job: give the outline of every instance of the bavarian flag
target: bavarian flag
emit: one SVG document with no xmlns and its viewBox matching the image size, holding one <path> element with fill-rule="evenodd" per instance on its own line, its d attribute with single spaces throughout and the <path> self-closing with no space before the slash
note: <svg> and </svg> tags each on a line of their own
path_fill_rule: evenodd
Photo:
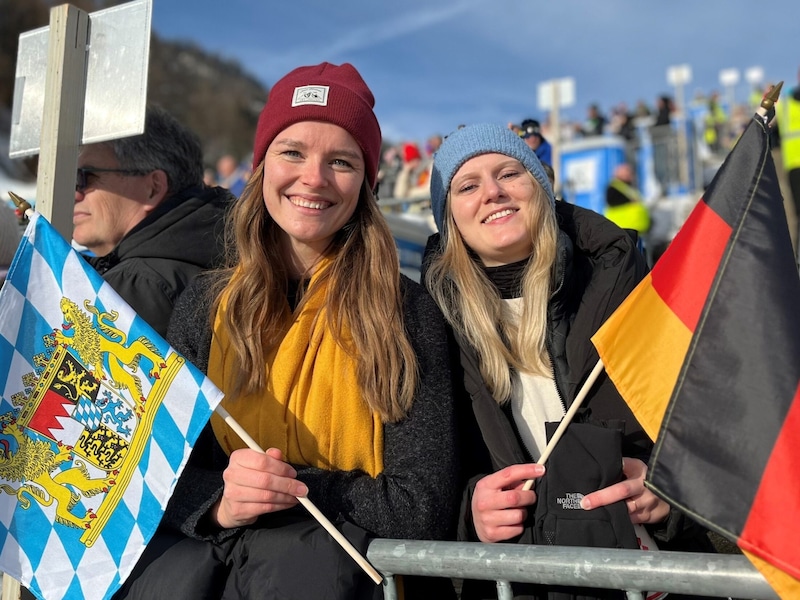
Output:
<svg viewBox="0 0 800 600">
<path fill-rule="evenodd" d="M 15 256 L 7 279 L 0 290 L 0 570 L 20 580 L 36 597 L 51 600 L 107 600 L 129 576 L 156 529 L 197 438 L 223 396 L 220 390 L 155 332 L 58 233 L 42 216 L 34 213 Z"/>
<path fill-rule="evenodd" d="M 775 168 L 770 152 L 767 126 L 758 115 L 750 123 L 688 219 L 652 271 L 592 338 L 609 376 L 655 444 L 646 483 L 658 495 L 713 530 L 736 542 L 782 598 L 800 598 L 800 285 Z"/>
</svg>

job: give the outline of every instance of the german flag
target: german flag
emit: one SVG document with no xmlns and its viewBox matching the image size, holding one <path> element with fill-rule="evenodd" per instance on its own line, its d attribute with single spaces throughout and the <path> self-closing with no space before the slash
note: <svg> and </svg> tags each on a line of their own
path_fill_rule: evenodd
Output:
<svg viewBox="0 0 800 600">
<path fill-rule="evenodd" d="M 776 173 L 769 149 L 767 125 L 756 115 L 664 255 L 649 274 L 592 338 L 607 372 L 649 435 L 656 441 L 647 478 L 648 488 L 713 530 L 736 542 L 782 598 L 800 598 L 800 337 L 800 284 Z"/>
</svg>

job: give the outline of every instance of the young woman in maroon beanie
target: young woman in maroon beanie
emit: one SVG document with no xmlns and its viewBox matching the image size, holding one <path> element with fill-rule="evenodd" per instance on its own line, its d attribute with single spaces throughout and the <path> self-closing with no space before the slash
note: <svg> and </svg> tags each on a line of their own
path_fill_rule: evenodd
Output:
<svg viewBox="0 0 800 600">
<path fill-rule="evenodd" d="M 382 598 L 383 592 L 304 510 L 296 498 L 305 495 L 364 553 L 370 537 L 440 539 L 453 533 L 458 492 L 452 383 L 445 325 L 439 310 L 421 286 L 401 275 L 393 238 L 373 196 L 382 139 L 371 92 L 353 66 L 324 64 L 296 69 L 276 83 L 261 114 L 255 136 L 252 178 L 229 216 L 229 261 L 226 270 L 199 279 L 181 298 L 173 315 L 167 339 L 227 394 L 222 404 L 267 453 L 250 450 L 219 416 L 212 417 L 175 489 L 158 533 L 117 598 L 210 598 Z M 414 593 L 413 582 L 406 581 L 406 598 L 443 597 L 439 582 L 426 582 L 425 592 Z"/>
</svg>

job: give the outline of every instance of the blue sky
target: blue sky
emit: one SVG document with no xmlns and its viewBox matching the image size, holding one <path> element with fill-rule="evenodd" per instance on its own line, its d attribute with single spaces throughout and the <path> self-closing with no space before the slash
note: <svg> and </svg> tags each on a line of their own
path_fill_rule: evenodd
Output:
<svg viewBox="0 0 800 600">
<path fill-rule="evenodd" d="M 667 81 L 667 69 L 674 65 L 690 64 L 693 80 L 684 88 L 687 100 L 698 90 L 723 90 L 718 78 L 722 69 L 738 69 L 742 79 L 734 91 L 739 102 L 747 99 L 749 86 L 744 79 L 745 70 L 760 65 L 767 81 L 786 80 L 788 86 L 796 84 L 800 53 L 797 0 L 557 0 L 338 0 L 153 0 L 153 29 L 166 39 L 186 39 L 237 62 L 268 86 L 294 67 L 321 62 L 351 62 L 357 67 L 376 96 L 376 112 L 387 140 L 422 139 L 433 133 L 447 133 L 462 123 L 519 121 L 525 117 L 545 118 L 536 101 L 540 82 L 568 77 L 575 78 L 575 106 L 565 109 L 565 117 L 581 120 L 589 103 L 598 101 L 604 113 L 621 100 L 632 106 L 641 98 L 652 106 L 657 95 L 674 91 Z"/>
</svg>

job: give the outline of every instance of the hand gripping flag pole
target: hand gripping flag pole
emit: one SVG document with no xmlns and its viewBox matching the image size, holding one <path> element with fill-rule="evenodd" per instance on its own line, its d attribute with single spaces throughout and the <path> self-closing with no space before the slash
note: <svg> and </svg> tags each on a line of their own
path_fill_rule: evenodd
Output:
<svg viewBox="0 0 800 600">
<path fill-rule="evenodd" d="M 383 578 L 360 553 L 307 497 L 297 497 L 301 505 L 305 507 L 319 523 L 342 547 L 356 562 L 376 584 L 381 584 Z M 250 449 L 263 453 L 266 452 L 222 406 L 218 404 L 216 411 L 230 427 L 234 430 Z"/>
<path fill-rule="evenodd" d="M 595 366 L 579 391 L 575 399 L 562 419 L 558 427 L 552 436 L 541 456 L 535 463 L 544 465 L 557 443 L 561 438 L 588 394 L 589 391 L 603 369 L 603 363 L 599 359 Z M 526 481 L 523 487 L 524 490 L 529 490 L 533 487 L 535 480 L 531 479 Z"/>
</svg>

